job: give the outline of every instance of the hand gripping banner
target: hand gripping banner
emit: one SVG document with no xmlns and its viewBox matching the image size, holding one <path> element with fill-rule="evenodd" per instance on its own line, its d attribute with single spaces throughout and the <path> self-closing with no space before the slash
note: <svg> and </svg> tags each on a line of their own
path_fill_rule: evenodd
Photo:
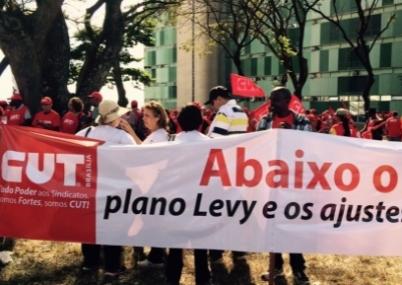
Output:
<svg viewBox="0 0 402 285">
<path fill-rule="evenodd" d="M 372 255 L 402 255 L 402 190 L 400 181 L 402 150 L 402 143 L 373 141 L 288 130 L 275 130 L 232 136 L 185 144 L 176 142 L 143 146 L 106 146 L 94 141 L 47 131 L 18 127 L 1 126 L 0 151 L 1 166 L 0 187 L 0 235 L 26 238 L 143 246 L 221 249 L 258 252 L 307 252 Z"/>
</svg>

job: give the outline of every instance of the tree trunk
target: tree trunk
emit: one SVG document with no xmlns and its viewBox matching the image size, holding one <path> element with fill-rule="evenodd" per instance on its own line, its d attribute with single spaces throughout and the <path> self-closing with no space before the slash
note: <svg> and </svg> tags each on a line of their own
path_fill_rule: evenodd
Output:
<svg viewBox="0 0 402 285">
<path fill-rule="evenodd" d="M 40 92 L 41 86 L 41 73 L 40 62 L 36 52 L 36 47 L 29 34 L 25 30 L 21 19 L 11 15 L 1 14 L 0 17 L 0 48 L 8 59 L 19 90 L 23 97 L 25 103 L 34 114 L 39 108 L 39 103 L 41 96 Z"/>
<path fill-rule="evenodd" d="M 19 9 L 3 11 L 0 12 L 0 48 L 8 59 L 13 74 L 19 90 L 23 97 L 25 103 L 33 114 L 39 110 L 40 100 L 42 96 L 42 73 L 47 71 L 42 69 L 45 58 L 51 56 L 46 47 L 46 41 L 53 41 L 48 39 L 49 33 L 57 16 L 60 13 L 63 0 L 42 0 L 37 2 L 37 10 L 33 13 L 29 15 L 24 15 Z"/>
<path fill-rule="evenodd" d="M 62 11 L 60 10 L 54 24 L 49 32 L 45 48 L 48 55 L 44 60 L 42 71 L 43 76 L 42 83 L 42 95 L 51 97 L 54 101 L 54 108 L 61 113 L 66 111 L 69 94 L 67 87 L 69 75 L 70 49 L 68 30 Z"/>
<path fill-rule="evenodd" d="M 300 69 L 295 88 L 295 94 L 301 101 L 303 98 L 302 92 L 305 84 L 308 78 L 308 64 L 307 59 L 300 55 L 299 61 Z"/>
<path fill-rule="evenodd" d="M 286 71 L 285 72 L 290 78 L 291 79 L 294 90 L 293 92 L 295 93 L 297 89 L 298 85 L 298 79 L 293 66 L 292 59 L 286 56 L 282 56 L 283 65 Z"/>
<path fill-rule="evenodd" d="M 244 73 L 241 62 L 240 52 L 237 53 L 236 52 L 232 59 L 235 66 L 239 75 L 243 76 L 244 74 Z"/>
<path fill-rule="evenodd" d="M 0 63 L 0 77 L 9 65 L 9 61 L 7 57 L 4 57 L 2 61 Z"/>
<path fill-rule="evenodd" d="M 126 96 L 126 93 L 122 79 L 121 69 L 119 63 L 120 62 L 116 62 L 113 68 L 113 72 L 114 82 L 115 82 L 118 94 L 118 104 L 119 106 L 126 107 L 129 102 Z"/>
<path fill-rule="evenodd" d="M 363 91 L 362 95 L 364 103 L 364 109 L 366 113 L 367 113 L 370 108 L 370 93 L 371 89 L 374 84 L 375 80 L 374 78 L 374 74 L 372 70 L 368 70 L 368 78 L 367 83 L 364 88 Z"/>
<path fill-rule="evenodd" d="M 121 4 L 122 0 L 108 0 L 106 3 L 106 11 L 105 20 L 103 26 L 103 31 L 98 42 L 94 44 L 88 52 L 77 82 L 77 96 L 85 99 L 90 93 L 96 90 L 100 90 L 105 83 L 108 75 L 115 62 L 118 58 L 123 44 L 123 31 L 124 33 L 123 16 L 121 10 Z"/>
</svg>

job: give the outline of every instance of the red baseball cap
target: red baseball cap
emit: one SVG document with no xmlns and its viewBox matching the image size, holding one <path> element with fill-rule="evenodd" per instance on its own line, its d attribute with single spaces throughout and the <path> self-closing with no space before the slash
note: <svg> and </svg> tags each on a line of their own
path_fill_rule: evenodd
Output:
<svg viewBox="0 0 402 285">
<path fill-rule="evenodd" d="M 21 95 L 19 94 L 21 93 L 15 92 L 14 91 L 12 95 L 10 99 L 9 97 L 9 100 L 14 101 L 23 101 L 23 99 Z"/>
<path fill-rule="evenodd" d="M 8 105 L 7 101 L 3 100 L 0 100 L 0 106 L 4 108 L 6 108 Z"/>
<path fill-rule="evenodd" d="M 41 101 L 41 105 L 52 105 L 53 103 L 52 99 L 50 97 L 46 96 L 42 98 Z"/>
<path fill-rule="evenodd" d="M 98 102 L 101 102 L 103 99 L 102 95 L 97 91 L 96 91 L 92 92 L 92 93 L 88 95 L 88 97 Z"/>
</svg>

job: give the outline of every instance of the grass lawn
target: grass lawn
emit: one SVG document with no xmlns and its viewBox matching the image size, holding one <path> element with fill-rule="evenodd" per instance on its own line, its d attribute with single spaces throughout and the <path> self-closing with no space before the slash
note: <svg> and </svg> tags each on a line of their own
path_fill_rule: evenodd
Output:
<svg viewBox="0 0 402 285">
<path fill-rule="evenodd" d="M 0 284 L 15 285 L 77 285 L 102 284 L 102 274 L 100 271 L 97 276 L 83 275 L 79 271 L 81 262 L 80 245 L 73 243 L 61 243 L 41 241 L 18 240 L 15 249 L 14 262 L 0 269 Z M 356 257 L 329 255 L 306 255 L 307 265 L 307 272 L 311 280 L 311 284 L 318 285 L 330 284 L 355 285 L 402 285 L 402 258 L 378 257 Z M 224 266 L 212 268 L 216 278 L 216 284 L 229 285 L 268 284 L 260 280 L 260 275 L 267 269 L 267 254 L 248 254 L 247 262 L 233 263 L 229 254 L 225 253 Z M 133 262 L 130 248 L 125 248 L 125 264 L 128 270 L 115 284 L 146 285 L 164 285 L 164 273 L 162 269 L 149 269 L 143 270 L 133 269 Z M 194 285 L 194 271 L 191 250 L 185 254 L 185 265 L 181 281 L 181 285 Z M 293 284 L 290 270 L 286 257 L 285 262 L 285 272 L 289 285 Z"/>
</svg>

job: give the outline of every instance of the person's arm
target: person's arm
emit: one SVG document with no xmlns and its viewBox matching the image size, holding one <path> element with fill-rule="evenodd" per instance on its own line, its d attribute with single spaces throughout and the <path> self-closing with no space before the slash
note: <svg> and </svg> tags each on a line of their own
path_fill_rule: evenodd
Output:
<svg viewBox="0 0 402 285">
<path fill-rule="evenodd" d="M 224 113 L 220 112 L 218 112 L 210 126 L 208 133 L 208 136 L 214 138 L 212 137 L 216 137 L 228 135 L 228 131 L 230 124 L 230 120 L 228 116 Z"/>
<path fill-rule="evenodd" d="M 142 144 L 142 141 L 137 135 L 131 126 L 126 120 L 122 119 L 120 119 L 120 123 L 119 127 L 123 130 L 127 132 L 127 133 L 131 135 L 134 140 L 136 144 Z"/>
</svg>

